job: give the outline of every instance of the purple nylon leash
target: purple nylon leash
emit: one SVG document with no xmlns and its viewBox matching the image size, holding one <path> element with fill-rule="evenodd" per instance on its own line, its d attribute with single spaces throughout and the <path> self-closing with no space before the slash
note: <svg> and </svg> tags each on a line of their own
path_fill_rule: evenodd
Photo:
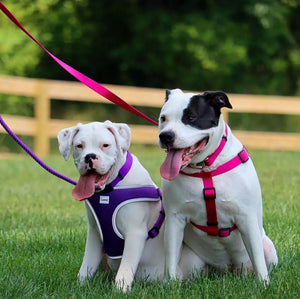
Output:
<svg viewBox="0 0 300 299">
<path fill-rule="evenodd" d="M 70 74 L 78 80 L 99 94 L 115 104 L 132 113 L 158 126 L 158 123 L 147 116 L 140 111 L 129 104 L 112 92 L 100 84 L 76 70 L 55 56 L 49 51 L 33 36 L 25 29 L 21 23 L 8 9 L 0 0 L 0 8 L 5 15 L 18 27 L 39 46 L 58 64 Z M 52 174 L 74 185 L 78 184 L 77 182 L 59 173 L 51 168 L 44 162 L 22 141 L 17 137 L 4 121 L 0 114 L 0 122 L 3 127 L 7 132 L 23 149 L 25 151 L 41 166 L 47 171 Z"/>
<path fill-rule="evenodd" d="M 54 170 L 50 167 L 37 156 L 22 140 L 17 137 L 14 133 L 4 121 L 1 115 L 0 116 L 0 122 L 3 127 L 6 131 L 15 141 L 22 149 L 26 152 L 42 167 L 47 171 L 52 174 L 61 179 L 64 180 L 69 183 L 75 185 L 78 183 L 74 180 Z"/>
</svg>

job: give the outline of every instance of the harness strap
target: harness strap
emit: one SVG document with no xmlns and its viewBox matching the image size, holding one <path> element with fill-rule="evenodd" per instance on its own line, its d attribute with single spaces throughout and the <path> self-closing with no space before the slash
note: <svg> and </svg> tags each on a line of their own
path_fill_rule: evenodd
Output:
<svg viewBox="0 0 300 299">
<path fill-rule="evenodd" d="M 206 172 L 202 171 L 198 173 L 185 173 L 182 171 L 180 171 L 181 174 L 194 177 L 203 178 L 208 175 L 206 173 L 210 173 L 212 177 L 215 176 L 228 172 L 241 164 L 246 163 L 250 157 L 248 152 L 244 146 L 243 148 L 238 154 L 238 155 L 233 158 L 210 172 Z"/>
<path fill-rule="evenodd" d="M 225 122 L 225 135 L 223 136 L 220 144 L 214 153 L 208 156 L 206 160 L 204 162 L 206 166 L 210 166 L 214 163 L 216 159 L 219 155 L 225 146 L 227 141 L 228 133 L 228 126 Z"/>
<path fill-rule="evenodd" d="M 127 152 L 126 161 L 125 163 L 119 171 L 118 176 L 109 184 L 112 188 L 116 186 L 128 173 L 131 168 L 133 162 L 133 158 L 130 152 L 128 150 Z"/>
<path fill-rule="evenodd" d="M 161 208 L 159 216 L 156 222 L 152 228 L 148 231 L 148 235 L 147 240 L 155 238 L 159 233 L 161 227 L 164 221 L 165 217 L 165 213 L 162 200 L 162 192 L 158 187 L 157 189 L 158 193 L 161 199 Z"/>
<path fill-rule="evenodd" d="M 236 225 L 231 226 L 233 227 L 224 228 L 220 228 L 216 226 L 217 227 L 211 226 L 202 226 L 197 224 L 193 222 L 191 222 L 192 225 L 198 229 L 205 232 L 209 235 L 214 236 L 224 237 L 228 237 L 233 230 L 237 228 Z"/>
<path fill-rule="evenodd" d="M 190 174 L 182 172 L 180 173 L 185 175 L 195 177 L 202 178 L 204 187 L 203 190 L 203 196 L 205 201 L 207 216 L 207 226 L 202 226 L 192 222 L 191 223 L 193 226 L 205 232 L 209 235 L 214 236 L 225 237 L 229 236 L 232 231 L 236 229 L 236 225 L 231 226 L 233 227 L 221 228 L 218 227 L 218 223 L 216 205 L 216 192 L 213 181 L 213 177 L 224 173 L 229 171 L 242 164 L 246 163 L 249 159 L 249 154 L 244 146 L 242 151 L 236 156 L 227 162 L 221 165 L 213 171 L 209 172 L 205 172 L 203 171 L 199 173 Z"/>
<path fill-rule="evenodd" d="M 136 188 L 126 189 L 122 189 L 121 192 L 129 194 L 131 199 L 133 198 L 144 197 L 155 198 L 159 196 L 161 200 L 161 208 L 160 213 L 157 220 L 152 228 L 148 231 L 148 235 L 147 240 L 155 238 L 159 234 L 160 230 L 165 218 L 165 213 L 162 200 L 162 192 L 159 188 L 149 187 L 138 187 Z M 131 151 L 127 151 L 126 161 L 119 171 L 117 177 L 101 191 L 94 194 L 89 200 L 96 196 L 109 194 L 109 193 L 114 191 L 114 187 L 127 175 L 131 168 L 133 163 L 133 158 L 130 152 Z M 119 191 L 120 192 L 121 188 Z"/>
</svg>

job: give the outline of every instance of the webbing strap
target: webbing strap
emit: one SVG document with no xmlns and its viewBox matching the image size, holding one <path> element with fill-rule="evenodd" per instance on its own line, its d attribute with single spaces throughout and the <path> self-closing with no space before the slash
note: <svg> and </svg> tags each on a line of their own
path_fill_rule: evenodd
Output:
<svg viewBox="0 0 300 299">
<path fill-rule="evenodd" d="M 81 73 L 58 58 L 49 51 L 33 36 L 26 30 L 20 22 L 7 8 L 0 0 L 0 8 L 7 17 L 28 36 L 38 45 L 58 64 L 70 74 L 75 78 L 99 94 L 115 104 L 132 113 L 158 126 L 158 123 L 147 116 L 140 111 L 129 104 L 122 99 L 118 96 L 103 86 L 90 78 Z"/>
<path fill-rule="evenodd" d="M 103 86 L 86 76 L 79 72 L 56 57 L 50 52 L 35 38 L 26 30 L 20 22 L 7 8 L 0 0 L 0 8 L 5 15 L 18 27 L 26 34 L 36 43 L 56 62 L 63 68 L 73 76 L 87 86 L 92 89 L 99 94 L 112 102 L 120 106 L 128 111 L 133 113 L 157 125 L 158 123 L 154 121 L 150 118 L 132 106 L 127 103 L 116 95 Z M 0 123 L 10 136 L 14 139 L 16 143 L 24 149 L 35 161 L 47 171 L 52 174 L 76 186 L 77 182 L 58 172 L 54 170 L 50 167 L 37 156 L 21 139 L 17 137 L 14 133 L 4 121 L 0 114 Z"/>
<path fill-rule="evenodd" d="M 206 166 L 211 166 L 215 161 L 225 146 L 227 141 L 228 133 L 228 126 L 225 122 L 225 135 L 223 136 L 220 144 L 214 153 L 208 156 L 206 160 L 204 161 Z"/>
<path fill-rule="evenodd" d="M 214 187 L 213 180 L 211 176 L 211 173 L 208 172 L 203 178 L 203 184 L 204 186 L 203 191 L 203 195 L 205 202 L 207 214 L 207 225 L 210 226 L 218 226 L 218 222 L 216 204 L 216 191 Z"/>
<path fill-rule="evenodd" d="M 232 227 L 224 228 L 219 228 L 218 223 L 216 204 L 216 192 L 213 181 L 213 177 L 229 171 L 242 164 L 247 162 L 250 156 L 244 146 L 242 150 L 236 157 L 223 164 L 216 169 L 210 172 L 206 172 L 202 171 L 199 173 L 189 174 L 182 172 L 180 173 L 182 174 L 194 177 L 202 178 L 203 182 L 203 196 L 205 201 L 207 217 L 207 226 L 202 226 L 192 222 L 190 223 L 196 228 L 205 232 L 209 235 L 223 237 L 227 237 L 236 227 L 234 224 Z"/>
<path fill-rule="evenodd" d="M 231 170 L 243 163 L 247 162 L 249 158 L 249 154 L 244 146 L 243 149 L 233 158 L 227 162 L 221 165 L 214 170 L 213 169 L 210 173 L 212 177 L 215 176 L 222 174 Z M 197 173 L 186 173 L 182 171 L 180 171 L 180 175 L 181 174 L 194 177 L 202 178 L 205 176 L 207 176 L 207 172 L 202 171 Z"/>
</svg>

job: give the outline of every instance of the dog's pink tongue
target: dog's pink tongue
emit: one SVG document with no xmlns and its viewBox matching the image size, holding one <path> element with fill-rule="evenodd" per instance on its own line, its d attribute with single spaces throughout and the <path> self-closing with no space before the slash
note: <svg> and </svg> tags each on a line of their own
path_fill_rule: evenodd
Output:
<svg viewBox="0 0 300 299">
<path fill-rule="evenodd" d="M 95 182 L 98 175 L 96 174 L 98 173 L 89 173 L 80 177 L 78 182 L 72 192 L 73 197 L 78 200 L 81 201 L 86 199 L 90 197 L 94 194 L 95 190 Z"/>
<path fill-rule="evenodd" d="M 171 150 L 167 152 L 167 156 L 165 160 L 162 164 L 160 170 L 161 175 L 164 179 L 169 180 L 174 180 L 177 176 L 179 174 L 181 166 L 182 166 L 182 157 L 184 152 L 184 148 L 179 150 Z"/>
</svg>

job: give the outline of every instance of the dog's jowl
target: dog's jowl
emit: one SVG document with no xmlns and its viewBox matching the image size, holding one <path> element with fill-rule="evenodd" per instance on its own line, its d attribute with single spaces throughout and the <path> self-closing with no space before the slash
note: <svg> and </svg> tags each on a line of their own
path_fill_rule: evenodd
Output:
<svg viewBox="0 0 300 299">
<path fill-rule="evenodd" d="M 263 226 L 263 215 L 261 189 L 255 169 L 247 151 L 240 142 L 233 134 L 221 115 L 221 108 L 232 108 L 227 95 L 220 91 L 210 91 L 200 94 L 184 93 L 178 89 L 167 91 L 165 102 L 161 110 L 159 121 L 159 144 L 161 148 L 165 149 L 167 154 L 160 171 L 163 178 L 163 200 L 166 213 L 165 240 L 167 274 L 172 278 L 178 277 L 178 265 L 180 265 L 180 254 L 183 242 L 187 244 L 197 255 L 193 260 L 195 271 L 206 272 L 208 268 L 214 268 L 218 270 L 231 270 L 247 272 L 254 269 L 260 280 L 267 284 L 269 280 L 268 272 L 278 261 L 275 248 L 271 240 L 266 236 Z"/>
</svg>

